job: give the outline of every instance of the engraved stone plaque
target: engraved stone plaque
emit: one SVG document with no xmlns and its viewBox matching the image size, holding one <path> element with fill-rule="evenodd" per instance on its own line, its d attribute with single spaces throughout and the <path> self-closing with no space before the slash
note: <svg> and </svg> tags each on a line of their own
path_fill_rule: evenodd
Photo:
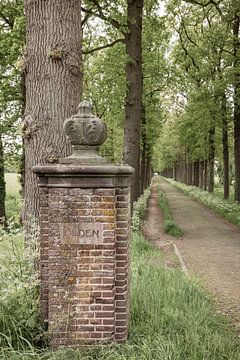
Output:
<svg viewBox="0 0 240 360">
<path fill-rule="evenodd" d="M 77 223 L 73 222 L 71 223 L 65 223 L 61 224 L 61 234 L 60 232 L 61 239 L 61 243 L 64 244 L 98 244 L 103 242 L 103 224 L 101 223 Z"/>
</svg>

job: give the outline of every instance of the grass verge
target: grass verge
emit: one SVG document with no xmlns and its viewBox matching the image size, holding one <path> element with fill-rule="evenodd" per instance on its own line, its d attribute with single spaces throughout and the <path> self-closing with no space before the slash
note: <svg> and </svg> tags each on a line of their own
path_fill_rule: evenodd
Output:
<svg viewBox="0 0 240 360">
<path fill-rule="evenodd" d="M 180 237 L 183 236 L 183 232 L 182 231 L 175 222 L 175 221 L 172 215 L 167 199 L 163 192 L 158 187 L 158 200 L 159 206 L 162 211 L 163 215 L 163 225 L 165 232 L 170 234 L 171 235 L 176 237 Z"/>
<path fill-rule="evenodd" d="M 186 194 L 197 200 L 224 217 L 225 218 L 232 223 L 240 227 L 240 204 L 231 200 L 225 200 L 219 197 L 219 193 L 216 194 L 205 191 L 194 186 L 189 186 L 175 181 L 171 179 L 167 179 L 171 184 L 181 190 Z"/>
<path fill-rule="evenodd" d="M 223 317 L 215 313 L 215 309 L 213 303 L 199 285 L 189 280 L 179 271 L 166 269 L 161 266 L 161 256 L 159 250 L 145 240 L 141 232 L 141 220 L 144 215 L 149 194 L 149 190 L 140 199 L 134 209 L 132 239 L 131 288 L 131 313 L 130 336 L 126 344 L 83 349 L 79 350 L 73 349 L 62 349 L 54 352 L 47 349 L 37 349 L 31 336 L 28 332 L 21 332 L 21 326 L 26 327 L 26 321 L 31 319 L 34 330 L 38 320 L 28 316 L 28 312 L 26 308 L 33 309 L 25 300 L 36 303 L 37 295 L 33 290 L 37 288 L 37 283 L 28 294 L 28 298 L 22 288 L 31 282 L 28 277 L 35 279 L 28 267 L 20 267 L 14 265 L 16 251 L 22 252 L 22 242 L 16 240 L 18 250 L 11 251 L 11 247 L 5 250 L 8 257 L 2 256 L 1 261 L 7 261 L 2 265 L 5 269 L 5 278 L 0 278 L 1 288 L 4 284 L 5 291 L 4 296 L 0 292 L 0 303 L 8 296 L 8 309 L 18 299 L 15 308 L 19 310 L 11 313 L 13 324 L 18 324 L 19 330 L 17 337 L 11 337 L 9 330 L 11 328 L 6 319 L 4 328 L 0 322 L 0 338 L 8 337 L 8 341 L 1 344 L 0 351 L 0 358 L 6 360 L 26 360 L 30 359 L 45 360 L 152 360 L 240 360 L 240 349 L 239 342 L 229 328 Z M 12 279 L 16 278 L 21 268 L 23 282 L 18 286 L 18 282 Z M 11 240 L 6 237 L 2 239 L 2 244 Z M 1 317 L 7 310 L 3 307 Z"/>
</svg>

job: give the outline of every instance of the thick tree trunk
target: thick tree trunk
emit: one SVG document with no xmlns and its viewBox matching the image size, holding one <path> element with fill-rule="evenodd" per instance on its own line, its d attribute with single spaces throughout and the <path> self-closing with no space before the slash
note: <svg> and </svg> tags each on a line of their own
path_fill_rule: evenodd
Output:
<svg viewBox="0 0 240 360">
<path fill-rule="evenodd" d="M 24 221 L 30 223 L 38 217 L 39 201 L 36 175 L 31 172 L 32 167 L 38 163 L 56 162 L 59 158 L 69 154 L 69 145 L 64 135 L 62 126 L 64 120 L 76 112 L 81 95 L 81 0 L 58 0 L 52 1 L 40 0 L 36 1 L 25 0 L 26 28 L 26 60 L 25 64 L 26 84 L 26 103 L 24 123 L 25 165 L 25 188 Z"/>
<path fill-rule="evenodd" d="M 187 161 L 188 160 L 184 161 L 184 184 L 186 184 L 187 186 L 188 176 L 188 166 Z"/>
<path fill-rule="evenodd" d="M 146 133 L 145 129 L 146 123 L 146 119 L 144 105 L 142 108 L 142 125 L 141 140 L 142 144 L 141 155 L 141 160 L 140 175 L 139 179 L 140 181 L 139 185 L 140 189 L 140 194 L 142 194 L 146 188 L 147 186 L 147 152 Z"/>
<path fill-rule="evenodd" d="M 4 156 L 3 149 L 2 136 L 0 132 L 0 224 L 1 226 L 5 226 L 6 224 L 6 220 L 5 203 L 6 189 L 5 185 L 4 172 Z"/>
<path fill-rule="evenodd" d="M 187 183 L 188 185 L 192 185 L 193 181 L 192 182 L 193 178 L 193 170 L 192 172 L 193 168 L 192 163 L 188 163 L 188 168 Z"/>
<path fill-rule="evenodd" d="M 240 63 L 239 58 L 240 45 L 239 36 L 240 20 L 240 16 L 237 14 L 233 22 L 234 50 L 234 68 L 236 72 L 235 74 L 234 89 L 234 113 L 233 117 L 234 123 L 234 147 L 235 169 L 235 200 L 240 202 L 240 78 L 239 67 Z"/>
<path fill-rule="evenodd" d="M 224 195 L 224 199 L 228 199 L 229 197 L 229 156 L 228 135 L 228 123 L 226 107 L 226 98 L 225 93 L 222 98 L 221 110 L 222 116 L 222 139 L 223 159 L 223 177 Z"/>
<path fill-rule="evenodd" d="M 143 0 L 128 0 L 128 31 L 126 35 L 126 46 L 127 62 L 126 66 L 127 88 L 126 94 L 125 115 L 124 144 L 124 152 L 123 156 L 124 162 L 132 166 L 135 170 L 132 183 L 132 197 L 133 201 L 137 200 L 139 193 L 139 176 L 140 154 L 140 138 L 141 126 L 142 104 L 142 22 Z"/>
<path fill-rule="evenodd" d="M 195 161 L 193 166 L 194 168 L 194 176 L 193 185 L 199 187 L 199 160 Z"/>
<path fill-rule="evenodd" d="M 208 166 L 208 192 L 212 193 L 214 190 L 214 169 L 215 151 L 215 126 L 211 126 L 211 127 L 209 131 L 209 147 Z"/>
<path fill-rule="evenodd" d="M 199 183 L 200 181 L 199 185 L 202 190 L 204 187 L 204 161 L 200 161 L 199 166 Z"/>
<path fill-rule="evenodd" d="M 146 168 L 146 187 L 148 187 L 150 185 L 152 177 L 152 170 L 151 163 L 151 159 L 148 155 L 147 157 Z"/>
<path fill-rule="evenodd" d="M 141 173 L 140 180 L 140 194 L 142 194 L 146 188 L 147 179 L 146 178 L 147 174 L 146 173 L 147 161 L 146 144 L 144 141 L 143 146 L 141 152 L 141 160 L 140 175 Z"/>
<path fill-rule="evenodd" d="M 208 161 L 206 160 L 204 160 L 204 190 L 207 191 L 208 177 Z"/>
<path fill-rule="evenodd" d="M 173 177 L 174 181 L 177 181 L 177 163 L 174 163 L 173 168 Z"/>
<path fill-rule="evenodd" d="M 20 168 L 20 176 L 21 190 L 20 190 L 22 198 L 24 198 L 24 193 L 25 175 L 25 151 L 24 136 L 22 139 L 22 148 L 23 148 L 22 152 Z M 25 72 L 22 72 L 21 77 L 21 115 L 23 120 L 25 112 L 26 104 L 26 95 L 25 76 Z"/>
</svg>

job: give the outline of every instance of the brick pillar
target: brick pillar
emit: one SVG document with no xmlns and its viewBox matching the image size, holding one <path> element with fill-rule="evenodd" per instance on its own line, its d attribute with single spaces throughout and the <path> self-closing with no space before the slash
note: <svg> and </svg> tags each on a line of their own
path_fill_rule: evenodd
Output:
<svg viewBox="0 0 240 360">
<path fill-rule="evenodd" d="M 132 168 L 125 166 L 102 165 L 94 166 L 62 164 L 36 166 L 33 170 L 39 177 L 40 194 L 41 288 L 41 302 L 42 316 L 47 323 L 51 338 L 50 342 L 52 347 L 100 343 L 126 340 L 128 333 L 129 307 L 129 240 L 130 218 L 130 179 Z"/>
</svg>

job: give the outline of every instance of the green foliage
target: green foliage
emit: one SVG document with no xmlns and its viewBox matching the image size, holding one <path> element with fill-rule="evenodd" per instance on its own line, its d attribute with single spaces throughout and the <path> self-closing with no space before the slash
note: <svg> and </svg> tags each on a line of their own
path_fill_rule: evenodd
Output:
<svg viewBox="0 0 240 360">
<path fill-rule="evenodd" d="M 170 74 L 168 91 L 165 95 L 163 100 L 166 116 L 159 142 L 154 148 L 154 167 L 158 170 L 166 169 L 181 161 L 190 162 L 208 159 L 209 151 L 209 130 L 214 127 L 216 131 L 215 141 L 216 155 L 216 162 L 222 164 L 222 120 L 228 123 L 230 160 L 233 164 L 233 138 L 232 134 L 233 100 L 233 94 L 231 88 L 234 80 L 233 73 L 239 72 L 239 68 L 233 70 L 233 43 L 230 18 L 234 19 L 233 12 L 234 2 L 221 1 L 221 12 L 217 8 L 216 3 L 210 2 L 204 6 L 205 2 L 168 0 L 166 4 L 166 17 L 169 25 L 174 31 L 174 37 L 168 56 L 169 64 L 168 69 Z M 222 105 L 226 96 L 226 110 Z"/>
<path fill-rule="evenodd" d="M 31 248 L 27 251 L 24 247 L 23 237 L 20 231 L 13 228 L 9 225 L 7 232 L 0 228 L 0 320 L 0 348 L 4 348 L 21 351 L 40 342 L 41 331 L 43 332 L 39 319 L 39 304 L 38 297 L 39 275 L 35 270 L 33 265 L 38 255 L 36 245 L 38 239 L 34 239 Z"/>
<path fill-rule="evenodd" d="M 160 209 L 162 210 L 163 216 L 163 223 L 165 232 L 168 233 L 173 236 L 177 237 L 181 237 L 183 234 L 182 230 L 176 224 L 171 212 L 167 199 L 163 192 L 158 188 L 158 198 Z"/>
<path fill-rule="evenodd" d="M 144 194 L 143 194 L 139 197 L 138 201 L 135 202 L 133 206 L 132 227 L 132 231 L 135 232 L 136 232 L 140 231 L 141 221 L 143 220 L 147 206 L 149 197 L 150 195 L 150 188 L 149 188 L 145 190 Z"/>
<path fill-rule="evenodd" d="M 20 132 L 19 131 L 22 108 L 24 104 L 23 83 L 22 73 L 24 65 L 23 59 L 22 59 L 25 35 L 25 20 L 23 12 L 23 1 L 14 1 L 2 0 L 0 6 L 0 36 L 1 40 L 0 55 L 0 77 L 1 81 L 0 96 L 0 132 L 3 136 L 5 158 L 4 159 L 8 165 L 13 163 L 19 165 L 21 150 Z"/>
<path fill-rule="evenodd" d="M 107 124 L 108 132 L 108 136 L 106 142 L 101 147 L 101 151 L 104 156 L 108 157 L 111 161 L 121 163 L 123 140 L 124 116 L 124 108 L 123 106 L 125 94 L 125 86 L 126 82 L 124 74 L 125 58 L 123 44 L 118 44 L 112 48 L 101 51 L 100 53 L 91 57 L 85 59 L 85 72 L 84 95 L 85 98 L 91 99 L 94 105 L 95 111 L 103 120 Z M 117 57 L 118 61 L 114 61 Z"/>
</svg>

